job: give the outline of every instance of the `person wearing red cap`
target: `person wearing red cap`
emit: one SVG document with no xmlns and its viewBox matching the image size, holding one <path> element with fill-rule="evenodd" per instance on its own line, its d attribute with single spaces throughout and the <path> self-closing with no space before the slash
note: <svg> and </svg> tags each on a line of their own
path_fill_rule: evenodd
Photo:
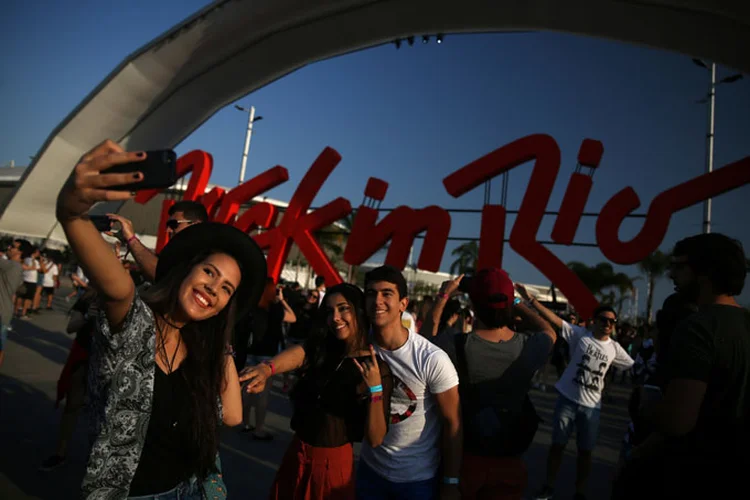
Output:
<svg viewBox="0 0 750 500">
<path fill-rule="evenodd" d="M 527 472 L 522 456 L 532 442 L 539 420 L 528 394 L 534 373 L 545 364 L 555 342 L 556 334 L 549 324 L 519 299 L 514 299 L 514 285 L 507 273 L 498 267 L 481 270 L 475 277 L 460 278 L 444 283 L 443 293 L 449 295 L 460 289 L 469 293 L 476 320 L 474 330 L 468 334 L 440 335 L 436 343 L 445 350 L 456 366 L 459 374 L 464 437 L 464 450 L 461 473 L 461 491 L 463 499 L 491 498 L 496 499 L 521 499 L 527 483 Z M 521 318 L 528 331 L 520 333 L 512 329 L 516 315 Z"/>
</svg>

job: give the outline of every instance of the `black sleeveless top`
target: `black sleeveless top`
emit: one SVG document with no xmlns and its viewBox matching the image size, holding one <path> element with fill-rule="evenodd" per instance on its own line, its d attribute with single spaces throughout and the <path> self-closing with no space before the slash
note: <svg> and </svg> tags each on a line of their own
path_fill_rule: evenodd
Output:
<svg viewBox="0 0 750 500">
<path fill-rule="evenodd" d="M 151 495 L 168 491 L 190 478 L 194 473 L 185 459 L 189 452 L 185 443 L 191 438 L 186 417 L 189 411 L 190 396 L 187 384 L 180 366 L 167 376 L 157 364 L 155 368 L 152 412 L 150 417 L 144 446 L 136 472 L 130 487 L 129 496 Z"/>
</svg>

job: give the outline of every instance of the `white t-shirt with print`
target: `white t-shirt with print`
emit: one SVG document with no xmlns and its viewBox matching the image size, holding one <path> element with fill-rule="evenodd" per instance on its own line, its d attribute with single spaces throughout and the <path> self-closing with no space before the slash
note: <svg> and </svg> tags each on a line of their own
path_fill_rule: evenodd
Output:
<svg viewBox="0 0 750 500">
<path fill-rule="evenodd" d="M 59 275 L 59 270 L 57 265 L 50 261 L 46 261 L 45 265 L 48 269 L 44 276 L 43 287 L 49 288 L 55 286 L 55 277 Z"/>
<path fill-rule="evenodd" d="M 604 378 L 610 366 L 614 364 L 617 368 L 624 369 L 630 368 L 634 364 L 633 360 L 617 341 L 610 339 L 603 341 L 597 340 L 590 331 L 583 327 L 570 324 L 562 321 L 561 335 L 570 344 L 571 361 L 555 387 L 565 397 L 583 406 L 597 409 L 601 404 L 601 392 L 604 386 Z"/>
<path fill-rule="evenodd" d="M 35 259 L 29 257 L 23 260 L 24 266 L 34 266 L 34 270 L 23 270 L 23 278 L 24 282 L 36 284 L 38 277 L 38 269 L 40 269 L 40 263 Z"/>
<path fill-rule="evenodd" d="M 427 480 L 436 477 L 441 458 L 440 440 L 442 428 L 441 419 L 434 395 L 442 393 L 458 385 L 458 375 L 448 355 L 441 349 L 420 335 L 409 333 L 406 343 L 392 352 L 375 346 L 380 356 L 389 366 L 394 378 L 394 386 L 391 398 L 391 420 L 383 444 L 373 449 L 365 440 L 362 445 L 361 457 L 368 466 L 381 476 L 392 482 L 398 483 Z"/>
</svg>

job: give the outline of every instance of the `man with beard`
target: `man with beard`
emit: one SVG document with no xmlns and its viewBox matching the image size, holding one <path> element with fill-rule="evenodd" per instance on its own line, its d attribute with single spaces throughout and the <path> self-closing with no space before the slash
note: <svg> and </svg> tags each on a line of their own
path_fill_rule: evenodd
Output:
<svg viewBox="0 0 750 500">
<path fill-rule="evenodd" d="M 699 310 L 678 325 L 671 341 L 665 375 L 666 381 L 663 399 L 646 411 L 658 433 L 652 434 L 643 445 L 633 450 L 633 457 L 645 457 L 659 453 L 663 455 L 664 493 L 670 498 L 697 497 L 724 498 L 743 489 L 748 462 L 750 411 L 750 313 L 738 305 L 734 297 L 741 293 L 745 282 L 747 262 L 741 244 L 724 235 L 712 232 L 680 240 L 674 247 L 670 273 L 677 292 L 698 304 Z"/>
</svg>

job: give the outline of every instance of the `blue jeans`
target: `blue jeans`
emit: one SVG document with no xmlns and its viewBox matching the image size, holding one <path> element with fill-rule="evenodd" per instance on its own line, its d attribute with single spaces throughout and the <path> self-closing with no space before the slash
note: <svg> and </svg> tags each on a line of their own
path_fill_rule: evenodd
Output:
<svg viewBox="0 0 750 500">
<path fill-rule="evenodd" d="M 576 430 L 576 443 L 579 451 L 590 451 L 594 449 L 597 440 L 600 420 L 600 409 L 583 406 L 561 395 L 559 395 L 556 405 L 553 420 L 553 426 L 552 443 L 565 447 L 574 429 Z"/>
<path fill-rule="evenodd" d="M 401 483 L 397 483 L 389 481 L 381 476 L 360 460 L 356 480 L 356 496 L 358 500 L 432 500 L 437 498 L 438 494 L 438 487 L 437 478 L 427 480 Z"/>
</svg>

